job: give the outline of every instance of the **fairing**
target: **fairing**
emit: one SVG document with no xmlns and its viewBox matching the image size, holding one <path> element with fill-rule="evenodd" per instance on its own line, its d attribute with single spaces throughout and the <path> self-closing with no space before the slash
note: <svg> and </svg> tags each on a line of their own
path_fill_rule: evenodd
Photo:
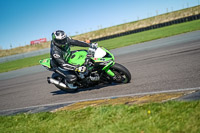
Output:
<svg viewBox="0 0 200 133">
<path fill-rule="evenodd" d="M 47 59 L 43 59 L 39 61 L 40 64 L 46 67 L 51 68 L 50 61 L 52 59 L 48 58 L 45 58 Z"/>
<path fill-rule="evenodd" d="M 87 52 L 85 51 L 78 51 L 74 53 L 73 53 L 68 60 L 68 63 L 74 65 L 78 65 L 82 66 L 85 62 L 85 60 L 87 56 Z"/>
</svg>

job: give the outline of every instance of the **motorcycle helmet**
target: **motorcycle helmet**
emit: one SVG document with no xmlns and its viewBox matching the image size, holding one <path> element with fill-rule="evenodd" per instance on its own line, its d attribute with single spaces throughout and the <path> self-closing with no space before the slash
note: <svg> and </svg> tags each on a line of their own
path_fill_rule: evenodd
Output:
<svg viewBox="0 0 200 133">
<path fill-rule="evenodd" d="M 52 33 L 52 39 L 53 43 L 59 47 L 65 47 L 67 44 L 67 36 L 64 31 L 60 30 L 58 30 Z"/>
</svg>

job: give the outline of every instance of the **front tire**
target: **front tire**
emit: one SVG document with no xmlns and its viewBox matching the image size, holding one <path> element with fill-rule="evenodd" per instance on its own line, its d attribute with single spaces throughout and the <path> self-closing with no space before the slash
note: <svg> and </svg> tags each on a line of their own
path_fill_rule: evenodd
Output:
<svg viewBox="0 0 200 133">
<path fill-rule="evenodd" d="M 129 83 L 131 79 L 131 74 L 127 68 L 120 64 L 116 63 L 109 69 L 115 74 L 116 78 L 114 81 L 114 82 L 119 83 L 123 83 L 126 84 L 124 83 Z"/>
</svg>

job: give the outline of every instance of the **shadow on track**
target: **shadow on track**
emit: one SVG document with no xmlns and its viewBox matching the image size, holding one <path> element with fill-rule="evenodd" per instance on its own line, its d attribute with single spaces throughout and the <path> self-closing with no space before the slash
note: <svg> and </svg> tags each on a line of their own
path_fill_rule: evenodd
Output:
<svg viewBox="0 0 200 133">
<path fill-rule="evenodd" d="M 99 89 L 106 87 L 119 85 L 121 84 L 113 83 L 111 84 L 107 84 L 97 85 L 93 87 L 85 88 L 77 89 L 76 91 L 72 92 L 67 92 L 60 90 L 55 91 L 51 92 L 53 96 L 54 95 L 59 95 L 66 94 L 71 93 L 69 94 L 78 93 L 84 91 L 88 91 L 92 90 Z"/>
</svg>

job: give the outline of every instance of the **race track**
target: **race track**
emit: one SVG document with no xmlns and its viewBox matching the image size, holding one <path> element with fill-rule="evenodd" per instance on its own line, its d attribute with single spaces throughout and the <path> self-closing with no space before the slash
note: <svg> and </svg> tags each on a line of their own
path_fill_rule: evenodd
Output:
<svg viewBox="0 0 200 133">
<path fill-rule="evenodd" d="M 196 31 L 194 32 L 188 33 L 166 38 L 152 41 L 135 45 L 124 47 L 119 49 L 111 50 L 115 54 L 116 62 L 117 62 L 122 64 L 129 69 L 132 75 L 132 79 L 131 83 L 122 85 L 104 86 L 97 86 L 93 88 L 78 91 L 77 93 L 65 93 L 59 90 L 53 85 L 48 84 L 46 81 L 46 77 L 52 73 L 39 66 L 33 67 L 33 69 L 29 68 L 15 71 L 7 73 L 0 74 L 0 111 L 39 105 L 59 103 L 89 99 L 122 95 L 134 94 L 139 93 L 159 91 L 171 90 L 200 87 L 200 31 Z"/>
</svg>

